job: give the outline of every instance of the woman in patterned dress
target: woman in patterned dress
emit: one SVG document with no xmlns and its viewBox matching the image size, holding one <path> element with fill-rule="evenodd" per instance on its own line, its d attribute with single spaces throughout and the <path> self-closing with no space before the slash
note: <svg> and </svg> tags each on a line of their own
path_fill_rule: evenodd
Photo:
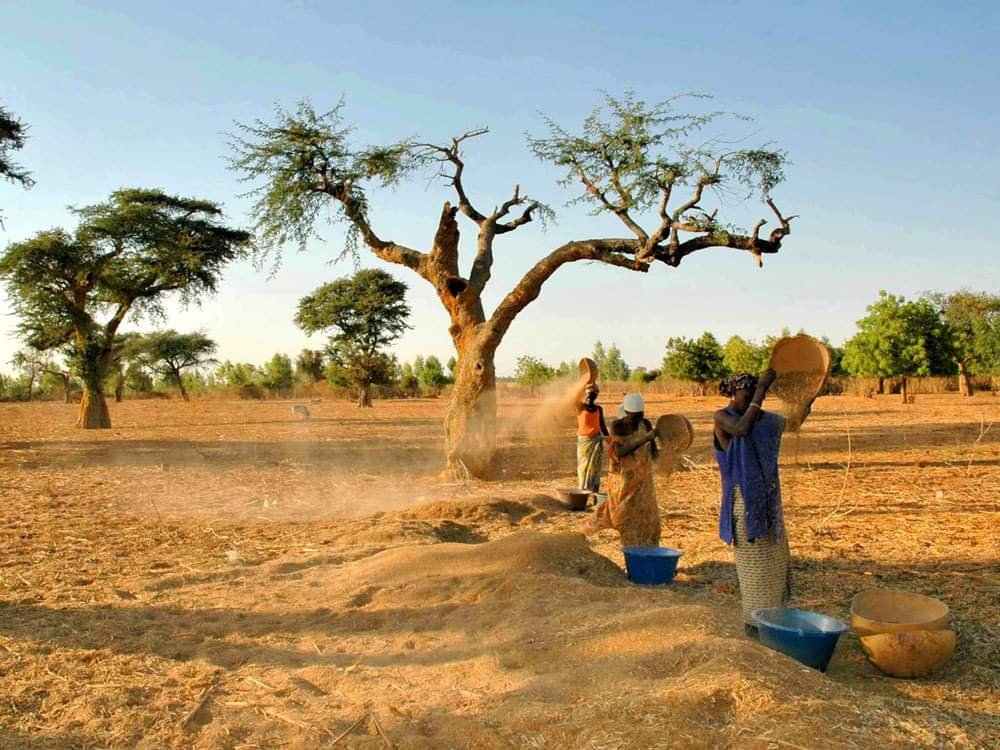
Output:
<svg viewBox="0 0 1000 750">
<path fill-rule="evenodd" d="M 606 478 L 608 499 L 596 509 L 586 532 L 593 533 L 601 529 L 612 528 L 619 532 L 623 546 L 657 546 L 660 540 L 661 532 L 660 514 L 656 499 L 653 471 L 653 463 L 658 454 L 654 441 L 656 434 L 650 422 L 644 418 L 644 403 L 641 394 L 628 394 L 624 404 L 625 416 L 612 424 L 609 453 L 609 468 Z"/>
<path fill-rule="evenodd" d="M 752 617 L 754 611 L 764 608 L 785 606 L 791 595 L 791 572 L 788 540 L 785 530 L 781 500 L 778 460 L 785 419 L 780 415 L 762 410 L 761 405 L 777 374 L 769 368 L 759 378 L 747 373 L 735 374 L 720 385 L 720 393 L 730 398 L 729 405 L 714 414 L 714 444 L 722 481 L 720 538 L 733 547 L 741 598 L 745 630 L 752 638 L 757 632 Z"/>
</svg>

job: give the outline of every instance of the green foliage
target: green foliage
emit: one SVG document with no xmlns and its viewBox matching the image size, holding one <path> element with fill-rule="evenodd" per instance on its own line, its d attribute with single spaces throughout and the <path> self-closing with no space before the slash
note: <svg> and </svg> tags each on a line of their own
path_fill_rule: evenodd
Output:
<svg viewBox="0 0 1000 750">
<path fill-rule="evenodd" d="M 430 355 L 425 360 L 419 376 L 421 385 L 431 389 L 437 390 L 445 386 L 450 382 L 439 359 L 435 355 Z"/>
<path fill-rule="evenodd" d="M 276 353 L 270 360 L 261 367 L 260 385 L 271 391 L 285 391 L 291 389 L 294 383 L 294 372 L 290 358 L 286 354 Z"/>
<path fill-rule="evenodd" d="M 729 372 L 725 366 L 723 349 L 711 332 L 706 332 L 696 339 L 688 339 L 681 337 L 671 338 L 667 340 L 666 353 L 662 365 L 662 373 L 678 380 L 692 381 L 702 384 L 725 377 Z"/>
<path fill-rule="evenodd" d="M 451 382 L 454 382 L 457 366 L 457 360 L 455 356 L 451 356 L 448 360 L 446 364 L 448 371 L 448 377 Z"/>
<path fill-rule="evenodd" d="M 765 197 L 784 179 L 785 152 L 764 147 L 755 149 L 729 149 L 716 139 L 699 137 L 698 133 L 726 114 L 722 112 L 695 114 L 678 111 L 677 104 L 684 100 L 710 98 L 702 95 L 681 95 L 651 104 L 637 98 L 632 91 L 619 98 L 605 94 L 603 103 L 584 120 L 582 133 L 572 134 L 547 118 L 548 135 L 540 138 L 528 137 L 529 146 L 536 157 L 565 169 L 566 173 L 560 184 L 567 186 L 583 182 L 586 190 L 573 201 L 593 205 L 593 213 L 650 210 L 659 201 L 663 187 L 709 187 L 723 193 L 735 187 Z M 691 205 L 691 214 L 676 214 L 678 219 L 703 224 L 708 221 L 708 214 Z"/>
<path fill-rule="evenodd" d="M 539 359 L 526 355 L 518 358 L 516 362 L 515 371 L 515 380 L 518 384 L 532 387 L 542 385 L 549 382 L 554 379 L 556 375 L 554 370 Z"/>
<path fill-rule="evenodd" d="M 0 177 L 10 182 L 17 183 L 28 190 L 34 183 L 29 172 L 24 169 L 12 159 L 12 152 L 22 149 L 26 141 L 27 126 L 19 120 L 8 110 L 0 106 Z M 0 226 L 1 228 L 3 215 L 0 211 Z"/>
<path fill-rule="evenodd" d="M 257 367 L 249 363 L 236 363 L 226 360 L 216 369 L 215 376 L 227 386 L 243 387 L 255 384 L 259 382 L 261 375 Z"/>
<path fill-rule="evenodd" d="M 623 359 L 617 345 L 613 343 L 606 352 L 601 341 L 596 341 L 592 357 L 597 367 L 601 379 L 605 381 L 628 381 L 630 373 L 630 369 Z"/>
<path fill-rule="evenodd" d="M 213 362 L 217 346 L 204 332 L 196 332 L 181 334 L 172 329 L 143 335 L 126 344 L 125 351 L 128 358 L 137 361 L 145 369 L 168 380 L 180 389 L 182 395 L 186 398 L 187 394 L 184 379 L 185 372 L 193 369 L 197 370 Z"/>
<path fill-rule="evenodd" d="M 728 339 L 723 349 L 723 365 L 727 373 L 738 372 L 745 372 L 757 375 L 767 368 L 770 355 L 771 346 L 764 344 L 757 344 L 752 340 L 746 340 L 739 336 L 735 335 Z"/>
<path fill-rule="evenodd" d="M 578 376 L 578 365 L 572 362 L 564 361 L 559 363 L 558 367 L 555 370 L 555 377 L 558 379 L 563 379 Z"/>
<path fill-rule="evenodd" d="M 400 387 L 404 390 L 410 392 L 415 392 L 419 387 L 419 380 L 415 374 L 413 365 L 409 363 L 404 363 L 400 369 L 399 380 Z"/>
<path fill-rule="evenodd" d="M 867 315 L 858 322 L 859 332 L 845 344 L 843 366 L 851 375 L 865 377 L 879 377 L 946 375 L 954 373 L 954 350 L 951 334 L 937 309 L 926 298 L 907 302 L 904 297 L 890 294 L 882 290 L 877 301 L 867 307 Z"/>
<path fill-rule="evenodd" d="M 935 307 L 950 330 L 955 359 L 972 375 L 992 375 L 1000 372 L 1000 296 L 986 292 L 977 292 L 962 290 L 949 294 L 933 294 L 926 297 L 927 301 Z"/>
<path fill-rule="evenodd" d="M 305 332 L 333 331 L 326 353 L 331 360 L 326 369 L 327 378 L 332 384 L 351 385 L 364 389 L 371 385 L 387 384 L 395 378 L 396 359 L 383 350 L 405 333 L 410 310 L 405 301 L 407 286 L 382 270 L 369 269 L 324 285 L 300 300 L 295 322 Z M 440 362 L 435 359 L 440 370 Z"/>
<path fill-rule="evenodd" d="M 642 383 L 650 383 L 658 379 L 661 374 L 659 370 L 649 370 L 645 367 L 639 366 L 633 370 L 629 379 L 631 382 Z"/>
<path fill-rule="evenodd" d="M 284 244 L 293 243 L 304 249 L 308 240 L 316 236 L 314 229 L 318 216 L 331 198 L 337 199 L 333 221 L 348 223 L 347 244 L 343 253 L 356 255 L 360 233 L 358 221 L 367 222 L 368 205 L 365 191 L 366 185 L 393 186 L 422 162 L 413 150 L 411 141 L 403 141 L 385 146 L 354 146 L 348 141 L 352 129 L 343 123 L 343 99 L 328 112 L 317 112 L 308 101 L 302 100 L 292 112 L 276 107 L 274 125 L 257 119 L 251 124 L 235 123 L 237 133 L 230 137 L 230 167 L 239 173 L 243 182 L 260 183 L 245 195 L 253 199 L 252 215 L 261 251 L 279 253 Z"/>
<path fill-rule="evenodd" d="M 321 351 L 307 349 L 303 349 L 296 359 L 296 376 L 299 381 L 310 383 L 315 383 L 323 380 L 325 376 L 326 365 Z"/>
<path fill-rule="evenodd" d="M 29 240 L 9 245 L 0 259 L 0 275 L 6 282 L 8 297 L 20 319 L 19 332 L 29 345 L 42 350 L 71 345 L 73 360 L 88 391 L 97 394 L 114 362 L 115 338 L 126 315 L 162 317 L 164 296 L 174 292 L 187 304 L 213 292 L 225 266 L 245 254 L 250 235 L 221 224 L 222 210 L 216 203 L 169 195 L 157 190 L 126 189 L 114 192 L 107 202 L 74 210 L 81 222 L 73 235 L 61 229 L 44 231 Z"/>
</svg>

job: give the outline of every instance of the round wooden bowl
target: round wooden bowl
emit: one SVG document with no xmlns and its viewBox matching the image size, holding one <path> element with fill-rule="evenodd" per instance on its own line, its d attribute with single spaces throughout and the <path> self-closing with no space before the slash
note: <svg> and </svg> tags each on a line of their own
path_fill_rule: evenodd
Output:
<svg viewBox="0 0 1000 750">
<path fill-rule="evenodd" d="M 927 630 L 930 631 L 947 629 L 949 614 L 949 607 L 938 599 L 906 591 L 873 589 L 859 593 L 852 599 L 851 612 L 851 624 L 859 637 L 891 633 Z"/>
<path fill-rule="evenodd" d="M 579 379 L 587 385 L 592 385 L 598 380 L 598 368 L 595 362 L 589 358 L 582 358 L 579 363 Z"/>
<path fill-rule="evenodd" d="M 862 649 L 869 660 L 883 673 L 893 677 L 906 678 L 922 677 L 931 674 L 945 665 L 951 659 L 956 647 L 956 636 L 954 631 L 946 629 L 881 633 L 860 638 Z"/>
</svg>

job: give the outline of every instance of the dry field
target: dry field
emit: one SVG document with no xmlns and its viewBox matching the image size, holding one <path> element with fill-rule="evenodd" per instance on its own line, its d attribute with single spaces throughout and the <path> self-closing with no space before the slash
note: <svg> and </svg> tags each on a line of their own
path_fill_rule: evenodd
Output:
<svg viewBox="0 0 1000 750">
<path fill-rule="evenodd" d="M 73 430 L 74 406 L 0 403 L 0 747 L 57 750 L 72 748 L 558 748 L 800 748 L 997 747 L 1000 740 L 1000 424 L 1000 400 L 981 393 L 969 401 L 953 395 L 921 396 L 910 406 L 891 398 L 821 398 L 800 437 L 787 436 L 782 462 L 798 604 L 846 619 L 851 595 L 870 586 L 898 587 L 937 596 L 951 605 L 960 647 L 947 669 L 924 680 L 889 680 L 867 664 L 853 635 L 843 637 L 827 675 L 817 673 L 743 638 L 730 551 L 716 539 L 718 488 L 708 423 L 718 399 L 653 398 L 648 413 L 682 412 L 694 420 L 693 470 L 657 478 L 667 544 L 684 550 L 678 581 L 663 590 L 626 584 L 613 532 L 588 541 L 578 532 L 586 514 L 566 512 L 552 498 L 554 488 L 572 482 L 575 446 L 570 426 L 540 425 L 536 402 L 502 403 L 502 472 L 495 482 L 454 483 L 440 479 L 442 402 L 380 402 L 367 413 L 339 401 L 310 405 L 312 420 L 295 421 L 286 402 L 135 402 L 112 406 L 115 428 L 102 434 Z"/>
</svg>

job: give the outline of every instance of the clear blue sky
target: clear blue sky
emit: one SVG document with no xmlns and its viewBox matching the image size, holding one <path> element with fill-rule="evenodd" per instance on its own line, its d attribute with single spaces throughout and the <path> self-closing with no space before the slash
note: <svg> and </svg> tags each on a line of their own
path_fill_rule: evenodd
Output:
<svg viewBox="0 0 1000 750">
<path fill-rule="evenodd" d="M 525 130 L 539 131 L 539 111 L 574 127 L 599 99 L 599 91 L 632 88 L 648 101 L 691 90 L 715 95 L 715 106 L 754 116 L 753 124 L 733 126 L 731 135 L 781 144 L 795 162 L 774 197 L 786 213 L 801 214 L 782 252 L 758 271 L 747 254 L 711 249 L 644 276 L 601 266 L 564 267 L 512 327 L 497 357 L 501 373 L 510 372 L 517 355 L 528 353 L 552 362 L 584 356 L 597 338 L 617 342 L 631 365 L 657 366 L 667 337 L 712 332 L 760 337 L 788 326 L 843 340 L 881 287 L 912 296 L 926 289 L 999 289 L 997 239 L 1000 235 L 1000 98 L 1000 6 L 992 2 L 772 2 L 421 2 L 66 2 L 0 2 L 0 101 L 31 126 L 29 143 L 18 157 L 38 181 L 30 192 L 0 183 L 0 205 L 6 216 L 5 244 L 55 225 L 73 225 L 64 207 L 98 202 L 120 186 L 151 186 L 223 202 L 233 223 L 245 223 L 247 205 L 224 159 L 231 122 L 269 116 L 272 106 L 307 97 L 322 109 L 344 95 L 360 141 L 375 142 L 409 136 L 438 141 L 472 127 L 488 124 L 493 132 L 467 149 L 467 188 L 483 207 L 505 200 L 515 183 L 559 209 L 559 221 L 545 232 L 535 224 L 497 242 L 498 260 L 487 302 L 493 305 L 539 256 L 572 237 L 626 236 L 623 226 L 560 205 L 572 195 L 555 184 L 558 172 L 533 160 L 523 144 Z M 306 254 L 289 253 L 273 279 L 247 265 L 231 268 L 218 295 L 198 309 L 171 311 L 168 325 L 183 330 L 203 328 L 220 343 L 222 357 L 256 362 L 323 341 L 300 334 L 291 321 L 299 296 L 352 268 L 327 264 L 343 244 L 341 231 L 331 226 Z M 420 248 L 428 245 L 447 188 L 419 179 L 398 191 L 373 195 L 373 220 L 380 234 Z M 445 315 L 426 282 L 394 266 L 393 272 L 410 283 L 414 327 L 397 346 L 398 355 L 452 354 Z M 0 315 L 0 368 L 16 348 L 13 316 Z M 734 220 L 746 226 L 767 208 L 753 204 L 731 209 Z"/>
</svg>

